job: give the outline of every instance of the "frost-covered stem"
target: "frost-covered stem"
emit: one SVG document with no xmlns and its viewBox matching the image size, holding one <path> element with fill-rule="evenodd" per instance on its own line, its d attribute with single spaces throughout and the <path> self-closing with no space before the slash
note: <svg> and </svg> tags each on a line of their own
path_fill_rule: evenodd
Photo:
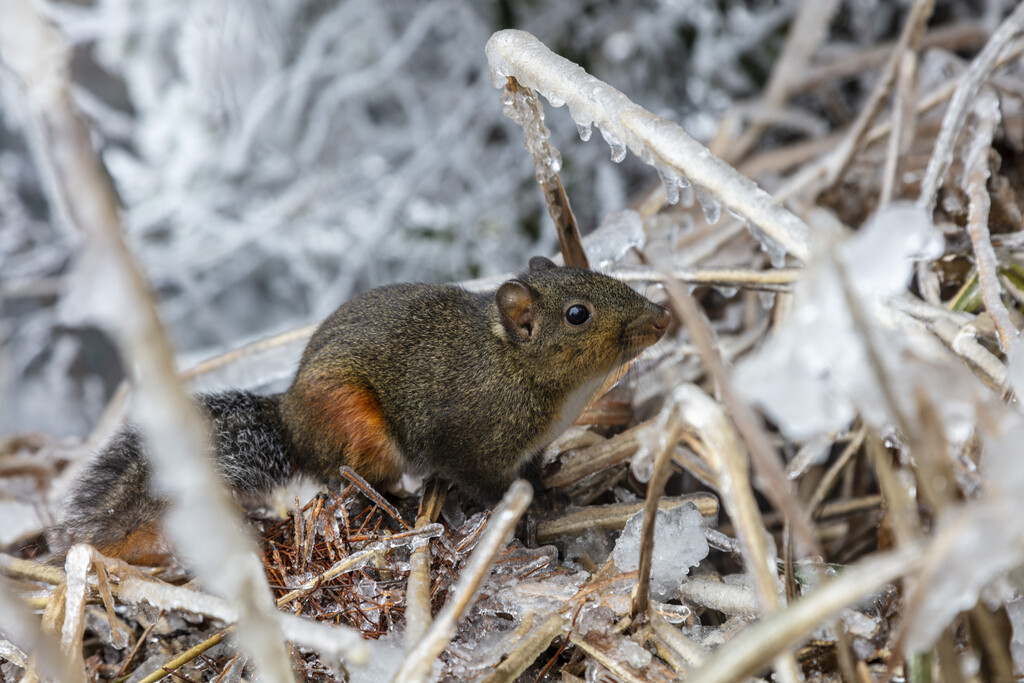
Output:
<svg viewBox="0 0 1024 683">
<path fill-rule="evenodd" d="M 719 473 L 723 505 L 736 526 L 742 545 L 745 566 L 751 575 L 763 616 L 768 616 L 781 608 L 777 588 L 778 576 L 775 563 L 767 546 L 765 527 L 755 498 L 739 436 L 721 405 L 694 385 L 683 385 L 676 390 L 682 420 L 693 427 L 707 447 L 707 451 L 717 461 L 711 464 Z M 792 652 L 784 652 L 775 661 L 776 671 L 783 681 L 799 681 L 800 677 Z"/>
<path fill-rule="evenodd" d="M 561 155 L 550 142 L 550 131 L 544 123 L 544 112 L 542 104 L 534 91 L 521 85 L 514 77 L 509 77 L 502 97 L 506 104 L 503 113 L 523 128 L 525 147 L 530 154 L 536 169 L 536 179 L 542 190 L 547 208 L 556 230 L 562 255 L 566 265 L 588 269 L 589 264 L 583 248 L 577 222 L 558 172 L 561 165 Z"/>
<path fill-rule="evenodd" d="M 994 323 L 1003 352 L 1010 356 L 1016 344 L 1018 334 L 1011 321 L 1007 310 L 1001 298 L 1001 286 L 998 275 L 998 265 L 988 226 L 991 199 L 986 186 L 990 175 L 989 158 L 993 137 L 1000 120 L 999 101 L 995 94 L 987 89 L 980 91 L 973 108 L 975 130 L 966 152 L 965 173 L 969 205 L 968 210 L 967 231 L 973 247 L 978 273 L 978 279 L 984 304 Z"/>
<path fill-rule="evenodd" d="M 755 225 L 796 257 L 806 261 L 810 254 L 809 230 L 805 223 L 786 209 L 752 181 L 712 154 L 674 122 L 655 115 L 632 102 L 622 93 L 589 74 L 579 66 L 552 52 L 530 33 L 517 30 L 504 30 L 495 33 L 488 41 L 486 49 L 493 85 L 503 88 L 509 76 L 554 101 L 566 102 L 572 116 L 581 126 L 596 124 L 611 143 L 618 159 L 627 147 L 647 164 L 663 169 L 670 168 L 686 176 L 731 210 Z"/>
<path fill-rule="evenodd" d="M 532 487 L 525 480 L 516 480 L 504 495 L 500 505 L 494 510 L 482 537 L 473 551 L 446 605 L 437 616 L 429 630 L 411 651 L 407 654 L 393 680 L 402 683 L 417 683 L 428 679 L 434 662 L 454 636 L 460 620 L 475 598 L 478 590 L 532 499 L 533 493 Z"/>
<path fill-rule="evenodd" d="M 143 277 L 124 244 L 117 197 L 68 92 L 67 67 L 68 51 L 64 39 L 34 11 L 32 3 L 7 0 L 0 6 L 0 25 L 4 60 L 25 87 L 27 106 L 44 138 L 34 151 L 43 166 L 52 168 L 58 204 L 66 204 L 69 219 L 89 240 L 87 256 L 113 287 L 94 295 L 108 301 L 106 322 L 114 332 L 136 388 L 138 416 L 148 436 L 155 480 L 175 504 L 169 516 L 168 533 L 207 581 L 237 602 L 240 613 L 239 641 L 268 681 L 293 681 L 281 630 L 276 625 L 270 592 L 251 543 L 231 522 L 237 515 L 205 454 L 206 431 L 177 377 L 171 349 Z"/>
<path fill-rule="evenodd" d="M 895 192 L 896 180 L 902 156 L 906 154 L 913 139 L 916 122 L 915 107 L 917 88 L 917 70 L 918 62 L 917 51 L 906 49 L 900 62 L 892 107 L 892 131 L 889 137 L 886 160 L 883 170 L 882 186 L 879 202 L 882 207 L 892 200 Z"/>
<path fill-rule="evenodd" d="M 649 620 L 651 570 L 653 565 L 654 535 L 659 509 L 659 502 L 672 469 L 670 456 L 678 441 L 680 428 L 677 420 L 672 420 L 666 434 L 660 434 L 661 444 L 654 457 L 653 470 L 647 489 L 643 510 L 643 519 L 641 524 L 638 570 L 638 580 L 633 593 L 631 605 L 631 615 L 634 621 L 643 624 Z"/>
<path fill-rule="evenodd" d="M 968 109 L 973 103 L 982 85 L 996 66 L 1000 55 L 1012 39 L 1024 29 L 1024 3 L 1020 3 L 995 31 L 985 46 L 975 58 L 961 79 L 947 109 L 921 184 L 921 190 L 917 203 L 927 211 L 932 210 L 941 180 L 952 160 L 956 140 L 964 123 Z"/>
<path fill-rule="evenodd" d="M 837 0 L 802 0 L 797 14 L 790 27 L 786 43 L 779 58 L 774 65 L 759 106 L 767 108 L 781 108 L 792 91 L 793 85 L 804 71 L 809 60 L 827 34 L 830 22 L 838 4 Z M 733 163 L 744 156 L 757 142 L 769 125 L 765 120 L 759 120 L 751 124 L 729 148 L 723 156 L 726 161 Z"/>
<path fill-rule="evenodd" d="M 838 181 L 848 167 L 856 150 L 860 149 L 862 140 L 884 103 L 894 82 L 904 53 L 908 50 L 915 51 L 934 8 L 935 0 L 915 0 L 897 44 L 875 86 L 855 122 L 839 145 L 830 156 L 826 171 L 826 183 L 831 186 Z M 891 134 L 899 134 L 895 129 Z"/>
<path fill-rule="evenodd" d="M 920 544 L 901 548 L 893 552 L 871 556 L 846 569 L 811 593 L 790 604 L 787 608 L 747 628 L 721 647 L 687 678 L 687 683 L 732 683 L 753 675 L 779 653 L 793 646 L 838 611 L 872 594 L 883 586 L 924 566 L 926 559 Z"/>
<path fill-rule="evenodd" d="M 815 555 L 824 555 L 819 548 L 807 511 L 800 506 L 767 435 L 753 411 L 736 393 L 718 351 L 711 331 L 692 296 L 677 282 L 667 279 L 664 284 L 672 302 L 684 325 L 689 331 L 707 372 L 713 378 L 724 403 L 749 449 L 754 470 L 764 483 L 763 491 L 776 510 L 782 513 L 791 526 L 796 537 L 805 544 L 805 548 Z"/>
<path fill-rule="evenodd" d="M 429 629 L 432 621 L 430 602 L 430 543 L 425 541 L 414 547 L 410 557 L 410 570 L 407 585 L 405 647 L 407 652 L 415 646 Z M 416 527 L 420 528 L 430 522 L 427 518 L 422 517 L 417 520 Z"/>
<path fill-rule="evenodd" d="M 28 655 L 47 678 L 75 683 L 85 680 L 85 670 L 76 665 L 38 625 L 36 617 L 29 610 L 25 604 L 4 582 L 0 580 L 0 634 Z"/>
</svg>

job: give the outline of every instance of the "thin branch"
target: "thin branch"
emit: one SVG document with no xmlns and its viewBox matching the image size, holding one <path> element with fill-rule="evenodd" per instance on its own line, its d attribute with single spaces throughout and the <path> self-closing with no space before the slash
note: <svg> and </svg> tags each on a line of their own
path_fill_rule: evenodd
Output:
<svg viewBox="0 0 1024 683">
<path fill-rule="evenodd" d="M 588 269 L 589 265 L 582 243 L 576 220 L 558 172 L 561 166 L 561 155 L 550 142 L 550 131 L 544 123 L 544 112 L 542 104 L 534 91 L 519 84 L 514 77 L 509 76 L 502 98 L 506 103 L 503 113 L 523 128 L 525 145 L 535 165 L 537 181 L 541 187 L 550 216 L 555 226 L 563 258 L 566 265 Z"/>
</svg>

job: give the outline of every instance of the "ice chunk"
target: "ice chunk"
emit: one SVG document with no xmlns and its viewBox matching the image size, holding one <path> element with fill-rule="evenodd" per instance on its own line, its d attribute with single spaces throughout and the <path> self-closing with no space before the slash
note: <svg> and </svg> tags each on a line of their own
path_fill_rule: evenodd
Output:
<svg viewBox="0 0 1024 683">
<path fill-rule="evenodd" d="M 795 289 L 793 312 L 757 352 L 742 360 L 736 367 L 736 387 L 750 400 L 760 405 L 790 439 L 803 442 L 819 434 L 842 429 L 858 412 L 880 430 L 892 422 L 850 314 L 834 258 L 842 259 L 854 294 L 861 302 L 876 346 L 886 357 L 883 361 L 889 381 L 909 392 L 915 383 L 899 380 L 915 366 L 900 357 L 900 350 L 913 342 L 909 329 L 893 329 L 901 322 L 888 313 L 883 301 L 905 288 L 911 277 L 914 259 L 941 254 L 942 238 L 923 211 L 908 203 L 895 203 L 876 214 L 856 235 L 835 245 L 823 241 Z"/>
<path fill-rule="evenodd" d="M 631 248 L 642 249 L 646 242 L 643 220 L 638 212 L 627 209 L 608 213 L 599 227 L 582 240 L 586 251 L 599 270 L 607 270 L 619 263 Z"/>
<path fill-rule="evenodd" d="M 702 528 L 702 518 L 695 505 L 690 502 L 667 511 L 659 511 L 655 525 L 651 580 L 652 597 L 662 602 L 679 597 L 679 587 L 690 567 L 695 566 L 709 554 L 709 547 Z M 631 571 L 639 568 L 640 534 L 644 516 L 642 511 L 630 517 L 614 547 L 612 554 L 616 567 L 621 571 Z"/>
</svg>

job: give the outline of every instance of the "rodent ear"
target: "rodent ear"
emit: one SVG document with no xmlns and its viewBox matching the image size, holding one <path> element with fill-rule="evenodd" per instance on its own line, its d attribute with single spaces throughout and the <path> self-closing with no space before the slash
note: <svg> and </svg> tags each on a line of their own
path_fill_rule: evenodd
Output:
<svg viewBox="0 0 1024 683">
<path fill-rule="evenodd" d="M 548 258 L 541 256 L 533 256 L 528 263 L 530 271 L 540 271 L 549 270 L 557 268 L 556 264 Z"/>
<path fill-rule="evenodd" d="M 509 333 L 524 340 L 532 338 L 536 330 L 535 321 L 536 316 L 533 304 L 533 297 L 528 287 L 518 280 L 510 280 L 500 286 L 495 295 L 495 300 L 504 326 Z"/>
</svg>

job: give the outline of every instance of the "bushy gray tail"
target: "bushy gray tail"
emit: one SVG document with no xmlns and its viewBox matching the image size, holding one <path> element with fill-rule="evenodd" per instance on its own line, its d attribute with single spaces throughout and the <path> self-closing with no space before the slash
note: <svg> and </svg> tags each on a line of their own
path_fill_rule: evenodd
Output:
<svg viewBox="0 0 1024 683">
<path fill-rule="evenodd" d="M 145 440 L 135 426 L 127 425 L 111 440 L 89 465 L 73 488 L 65 508 L 62 530 L 66 543 L 54 557 L 59 560 L 71 544 L 88 541 L 105 554 L 140 563 L 157 562 L 166 552 L 160 528 L 167 501 L 153 493 Z M 194 398 L 210 422 L 212 455 L 228 486 L 239 496 L 263 493 L 288 480 L 292 472 L 291 444 L 281 420 L 279 409 L 280 395 L 261 396 L 239 390 L 221 393 L 199 395 Z"/>
</svg>

